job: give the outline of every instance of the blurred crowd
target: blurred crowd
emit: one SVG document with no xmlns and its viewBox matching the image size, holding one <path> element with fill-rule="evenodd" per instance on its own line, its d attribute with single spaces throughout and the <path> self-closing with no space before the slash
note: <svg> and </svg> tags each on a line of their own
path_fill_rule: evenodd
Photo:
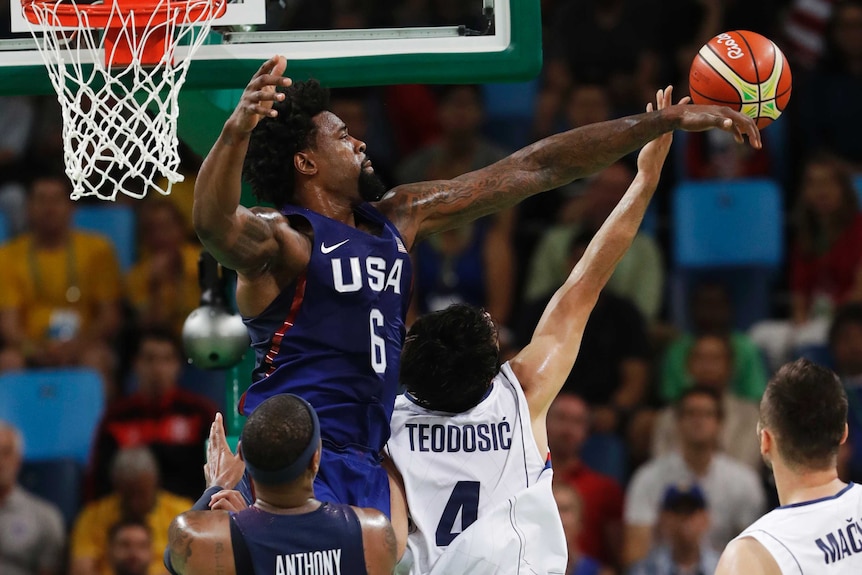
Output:
<svg viewBox="0 0 862 575">
<path fill-rule="evenodd" d="M 777 502 L 769 472 L 761 461 L 756 427 L 759 400 L 771 373 L 784 362 L 803 355 L 834 368 L 845 384 L 850 401 L 850 436 L 838 463 L 843 480 L 862 481 L 862 140 L 862 0 L 543 0 L 544 66 L 534 82 L 478 86 L 397 86 L 333 90 L 332 109 L 367 146 L 377 173 L 389 186 L 429 179 L 447 179 L 490 164 L 517 149 L 551 133 L 642 111 L 660 86 L 673 83 L 677 97 L 687 94 L 687 71 L 698 48 L 719 31 L 751 29 L 778 42 L 794 70 L 793 96 L 783 118 L 765 130 L 763 150 L 735 145 L 726 133 L 678 134 L 654 205 L 632 247 L 601 296 L 587 326 L 579 357 L 547 420 L 558 502 L 570 549 L 570 574 L 711 574 L 722 546 Z M 51 97 L 0 97 L 0 375 L 45 368 L 86 367 L 99 373 L 108 405 L 95 432 L 78 515 L 67 517 L 20 486 L 15 477 L 26 456 L 26 436 L 0 421 L 0 572 L 16 575 L 160 574 L 167 524 L 202 491 L 203 444 L 216 409 L 224 409 L 223 381 L 187 367 L 178 340 L 184 319 L 199 303 L 197 264 L 200 248 L 190 224 L 191 191 L 200 156 L 185 148 L 183 166 L 188 181 L 170 196 L 120 203 L 111 209 L 134 211 L 136 238 L 129 263 L 122 260 L 123 246 L 76 223 L 76 212 L 93 206 L 69 200 L 70 185 L 62 170 L 62 126 L 58 106 Z M 409 320 L 459 301 L 486 308 L 499 326 L 504 355 L 511 355 L 528 341 L 544 307 L 635 176 L 633 157 L 628 157 L 595 176 L 530 199 L 516 208 L 434 237 L 414 248 L 415 285 Z M 683 282 L 674 258 L 672 199 L 679 184 L 691 181 L 741 181 L 764 178 L 780 186 L 784 213 L 762 215 L 779 220 L 786 241 L 784 262 L 770 271 L 766 304 L 740 315 L 746 276 L 718 268 Z M 481 28 L 478 3 L 453 0 L 291 0 L 271 3 L 269 26 L 290 29 L 459 24 Z"/>
</svg>

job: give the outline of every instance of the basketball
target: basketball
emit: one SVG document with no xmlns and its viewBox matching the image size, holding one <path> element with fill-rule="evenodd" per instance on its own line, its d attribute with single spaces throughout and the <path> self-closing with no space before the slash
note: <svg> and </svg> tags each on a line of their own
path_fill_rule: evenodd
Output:
<svg viewBox="0 0 862 575">
<path fill-rule="evenodd" d="M 759 128 L 764 128 L 780 117 L 790 99 L 792 83 L 790 67 L 783 53 L 770 39 L 750 31 L 731 31 L 717 35 L 699 50 L 691 66 L 689 80 L 691 101 L 696 104 L 728 106 L 755 119 Z"/>
</svg>

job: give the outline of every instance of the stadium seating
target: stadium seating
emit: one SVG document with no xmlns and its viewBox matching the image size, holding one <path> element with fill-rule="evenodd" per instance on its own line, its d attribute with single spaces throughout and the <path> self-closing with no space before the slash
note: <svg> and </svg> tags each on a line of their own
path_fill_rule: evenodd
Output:
<svg viewBox="0 0 862 575">
<path fill-rule="evenodd" d="M 688 292 L 701 281 L 719 282 L 726 286 L 734 304 L 736 328 L 743 330 L 769 315 L 772 280 L 783 262 L 784 226 L 781 189 L 774 181 L 764 179 L 685 182 L 676 187 L 672 195 L 672 271 L 670 284 L 671 314 L 677 325 L 687 327 Z"/>
<path fill-rule="evenodd" d="M 95 430 L 104 408 L 104 390 L 100 375 L 89 369 L 52 369 L 11 372 L 0 375 L 0 419 L 11 423 L 21 431 L 24 439 L 24 464 L 20 476 L 21 483 L 31 491 L 58 505 L 69 525 L 77 512 L 83 475 L 88 459 Z"/>
<path fill-rule="evenodd" d="M 102 234 L 110 239 L 114 247 L 123 273 L 127 272 L 134 263 L 136 254 L 135 216 L 132 207 L 120 205 L 96 206 L 83 205 L 76 208 L 74 215 L 74 224 L 77 228 Z"/>
</svg>

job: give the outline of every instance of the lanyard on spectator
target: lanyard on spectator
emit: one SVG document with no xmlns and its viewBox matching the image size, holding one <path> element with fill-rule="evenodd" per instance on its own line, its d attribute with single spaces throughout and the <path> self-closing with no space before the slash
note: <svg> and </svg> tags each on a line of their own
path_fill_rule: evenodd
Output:
<svg viewBox="0 0 862 575">
<path fill-rule="evenodd" d="M 74 238 L 69 238 L 66 248 L 66 272 L 67 288 L 65 292 L 65 298 L 68 303 L 73 304 L 78 302 L 81 296 L 81 292 L 78 286 L 78 280 L 76 270 L 76 256 L 74 248 Z M 31 238 L 29 242 L 28 251 L 28 261 L 37 299 L 46 299 L 42 277 L 38 264 L 33 239 Z"/>
</svg>

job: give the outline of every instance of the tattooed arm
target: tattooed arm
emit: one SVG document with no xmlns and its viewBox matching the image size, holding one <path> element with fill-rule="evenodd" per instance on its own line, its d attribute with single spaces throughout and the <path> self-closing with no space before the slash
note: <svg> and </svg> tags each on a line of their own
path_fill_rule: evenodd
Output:
<svg viewBox="0 0 862 575">
<path fill-rule="evenodd" d="M 289 260 L 292 254 L 300 254 L 304 246 L 300 237 L 277 211 L 269 209 L 250 210 L 240 205 L 242 168 L 251 133 L 261 117 L 273 115 L 272 103 L 283 98 L 283 94 L 276 92 L 275 87 L 290 85 L 290 80 L 282 76 L 287 63 L 283 57 L 275 57 L 264 63 L 247 86 L 237 107 L 225 124 L 219 137 L 201 167 L 195 183 L 193 210 L 193 221 L 196 232 L 204 245 L 222 265 L 252 277 L 268 269 L 269 264 L 276 255 L 286 252 Z"/>
<path fill-rule="evenodd" d="M 170 566 L 176 575 L 237 575 L 236 572 L 230 535 L 229 516 L 227 512 L 211 511 L 191 511 L 182 514 L 174 519 L 168 530 Z"/>
<path fill-rule="evenodd" d="M 478 218 L 512 206 L 529 196 L 555 188 L 600 170 L 659 136 L 672 130 L 702 131 L 717 128 L 731 132 L 740 143 L 746 133 L 754 147 L 760 147 L 760 135 L 752 119 L 724 107 L 710 106 L 676 105 L 664 110 L 588 125 L 543 139 L 490 166 L 447 181 L 424 182 L 397 187 L 379 203 L 378 207 L 396 225 L 410 245 L 433 233 L 457 227 Z"/>
</svg>

